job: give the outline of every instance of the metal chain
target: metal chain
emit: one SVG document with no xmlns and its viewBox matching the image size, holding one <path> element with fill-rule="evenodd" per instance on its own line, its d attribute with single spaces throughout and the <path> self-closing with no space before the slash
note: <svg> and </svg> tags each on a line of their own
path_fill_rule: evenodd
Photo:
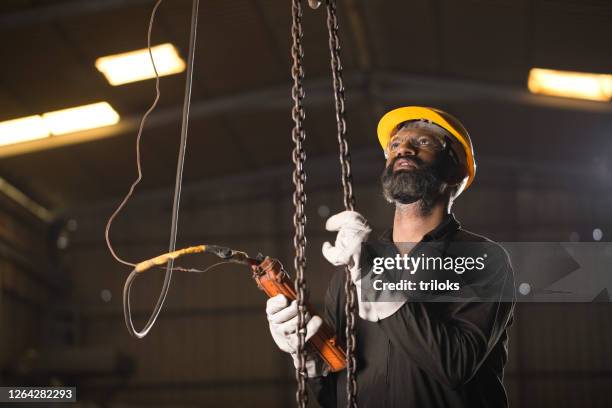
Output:
<svg viewBox="0 0 612 408">
<path fill-rule="evenodd" d="M 339 157 L 341 168 L 341 178 L 344 196 L 344 205 L 346 210 L 354 210 L 355 202 L 352 185 L 352 179 L 350 157 L 346 135 L 345 91 L 342 76 L 342 67 L 340 57 L 340 45 L 338 33 L 338 25 L 336 0 L 327 0 L 327 26 L 328 30 L 335 103 L 337 128 L 337 136 L 339 147 Z M 347 363 L 346 367 L 347 379 L 346 385 L 347 401 L 347 406 L 351 408 L 356 407 L 357 384 L 356 379 L 356 360 L 355 356 L 356 344 L 356 330 L 355 326 L 356 316 L 356 289 L 351 277 L 348 267 L 345 267 L 345 284 L 344 288 L 346 300 L 345 305 L 346 325 L 345 329 L 346 343 L 346 353 Z"/>
<path fill-rule="evenodd" d="M 337 127 L 337 134 L 339 146 L 339 154 L 342 176 L 342 183 L 344 194 L 344 205 L 347 210 L 354 210 L 355 202 L 352 185 L 351 162 L 350 155 L 346 138 L 345 90 L 343 85 L 342 70 L 343 70 L 340 58 L 340 46 L 338 32 L 339 28 L 338 24 L 336 4 L 336 0 L 328 0 L 327 5 L 327 25 L 329 37 L 329 45 L 331 57 L 331 63 L 334 91 Z"/>
<path fill-rule="evenodd" d="M 301 0 L 292 0 L 292 25 L 291 29 L 292 39 L 291 55 L 293 61 L 291 74 L 293 79 L 292 96 L 294 103 L 292 111 L 292 118 L 294 122 L 294 127 L 292 131 L 292 139 L 295 145 L 291 156 L 295 166 L 293 174 L 293 181 L 295 188 L 293 198 L 293 202 L 295 210 L 293 220 L 295 232 L 293 241 L 295 249 L 294 265 L 296 273 L 294 284 L 297 296 L 298 316 L 297 330 L 298 340 L 297 354 L 298 360 L 296 371 L 297 388 L 296 395 L 296 400 L 298 407 L 305 408 L 308 402 L 305 379 L 305 347 L 306 313 L 305 301 L 306 297 L 306 281 L 304 277 L 304 272 L 306 265 L 306 239 L 305 234 L 306 216 L 304 210 L 306 199 L 304 188 L 306 177 L 304 166 L 306 157 L 303 145 L 306 136 L 303 124 L 305 117 L 303 102 L 305 93 L 303 87 L 304 72 L 302 63 L 303 57 L 303 48 L 302 11 Z"/>
<path fill-rule="evenodd" d="M 293 61 L 292 76 L 294 83 L 292 90 L 293 107 L 292 116 L 294 123 L 292 138 L 295 145 L 292 156 L 295 167 L 293 174 L 293 181 L 295 188 L 293 199 L 295 210 L 293 222 L 295 230 L 294 241 L 295 252 L 294 265 L 296 272 L 295 284 L 298 308 L 298 365 L 296 372 L 298 387 L 296 394 L 297 407 L 305 407 L 308 401 L 305 383 L 305 314 L 306 282 L 304 276 L 306 264 L 306 241 L 305 232 L 306 218 L 304 210 L 306 199 L 304 188 L 306 177 L 304 166 L 306 157 L 303 145 L 306 136 L 303 124 L 305 114 L 303 105 L 304 93 L 303 84 L 304 74 L 302 62 L 303 58 L 303 48 L 302 9 L 300 0 L 292 0 L 292 42 L 291 53 Z M 336 5 L 335 0 L 327 0 L 327 21 L 336 113 L 337 131 L 344 197 L 344 205 L 346 210 L 354 210 L 355 202 L 353 192 L 349 150 L 346 138 L 345 98 L 340 57 L 340 48 Z M 356 365 L 355 352 L 356 341 L 355 332 L 356 306 L 356 291 L 347 267 L 345 273 L 345 294 L 347 373 L 347 407 L 356 407 L 357 384 L 355 378 Z"/>
</svg>

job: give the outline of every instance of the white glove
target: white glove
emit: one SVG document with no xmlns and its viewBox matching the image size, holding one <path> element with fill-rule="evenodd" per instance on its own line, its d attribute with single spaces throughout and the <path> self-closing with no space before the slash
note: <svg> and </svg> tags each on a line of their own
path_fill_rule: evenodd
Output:
<svg viewBox="0 0 612 408">
<path fill-rule="evenodd" d="M 350 270 L 351 278 L 356 285 L 359 315 L 362 319 L 375 322 L 391 316 L 406 302 L 403 298 L 396 301 L 377 301 L 375 292 L 362 293 L 362 274 L 360 263 L 362 243 L 367 240 L 371 230 L 365 218 L 360 214 L 354 211 L 344 211 L 329 218 L 326 223 L 326 229 L 330 231 L 338 231 L 334 247 L 328 242 L 323 243 L 322 252 L 325 258 L 335 266 L 346 265 Z M 365 278 L 365 285 L 371 287 L 371 280 L 376 278 L 369 272 Z"/>
<path fill-rule="evenodd" d="M 298 321 L 298 306 L 294 299 L 291 303 L 284 295 L 280 294 L 268 299 L 266 306 L 266 312 L 271 334 L 277 346 L 283 351 L 291 354 L 296 369 L 298 365 L 297 349 L 298 345 L 297 327 Z M 324 362 L 317 356 L 310 354 L 306 354 L 306 373 L 309 378 L 328 374 L 328 368 Z M 319 329 L 322 324 L 322 319 L 318 316 L 311 316 L 307 313 L 306 318 L 306 332 L 305 341 L 308 341 Z"/>
<path fill-rule="evenodd" d="M 345 265 L 349 268 L 353 282 L 357 282 L 361 278 L 360 261 L 362 243 L 367 240 L 371 230 L 365 218 L 360 214 L 354 211 L 344 211 L 329 218 L 326 223 L 326 229 L 329 231 L 338 231 L 335 242 L 333 246 L 329 242 L 325 242 L 322 248 L 322 252 L 325 258 L 331 263 L 336 266 Z"/>
<path fill-rule="evenodd" d="M 365 320 L 375 322 L 386 318 L 392 315 L 400 309 L 407 301 L 402 295 L 393 296 L 393 294 L 388 294 L 386 298 L 391 298 L 384 301 L 379 300 L 380 295 L 371 290 L 367 291 L 362 291 L 362 286 L 371 288 L 372 286 L 370 279 L 375 279 L 370 272 L 363 280 L 356 283 L 356 287 L 358 303 L 359 316 Z M 395 298 L 398 300 L 390 300 Z"/>
</svg>

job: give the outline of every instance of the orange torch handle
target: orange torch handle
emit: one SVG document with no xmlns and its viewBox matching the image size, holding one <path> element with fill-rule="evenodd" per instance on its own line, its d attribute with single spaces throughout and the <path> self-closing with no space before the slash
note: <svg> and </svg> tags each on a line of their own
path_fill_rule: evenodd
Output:
<svg viewBox="0 0 612 408">
<path fill-rule="evenodd" d="M 253 272 L 253 277 L 256 281 L 260 289 L 262 290 L 270 297 L 282 294 L 287 297 L 290 301 L 297 298 L 293 283 L 279 261 L 270 257 L 266 257 L 261 263 L 252 266 Z M 307 344 L 314 348 L 317 352 L 327 364 L 332 372 L 337 372 L 343 370 L 346 365 L 346 358 L 344 350 L 337 344 L 337 340 L 334 331 L 324 320 L 323 323 L 315 335 L 310 338 Z M 311 316 L 316 314 L 310 305 L 307 305 L 307 309 Z"/>
</svg>

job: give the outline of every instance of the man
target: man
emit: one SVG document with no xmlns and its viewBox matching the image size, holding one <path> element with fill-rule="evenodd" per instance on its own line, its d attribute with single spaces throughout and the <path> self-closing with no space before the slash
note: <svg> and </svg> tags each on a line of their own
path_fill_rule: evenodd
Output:
<svg viewBox="0 0 612 408">
<path fill-rule="evenodd" d="M 386 166 L 381 178 L 383 197 L 395 206 L 394 227 L 380 238 L 368 240 L 371 230 L 365 218 L 356 212 L 345 211 L 328 218 L 326 229 L 338 232 L 334 246 L 327 241 L 322 248 L 324 257 L 334 265 L 347 265 L 357 289 L 360 317 L 357 321 L 357 402 L 359 407 L 460 407 L 464 408 L 507 407 L 508 403 L 502 381 L 504 366 L 507 360 L 507 329 L 512 321 L 514 282 L 508 256 L 500 246 L 483 237 L 464 230 L 451 213 L 452 202 L 473 182 L 475 171 L 473 148 L 468 133 L 458 120 L 439 110 L 420 107 L 404 107 L 388 112 L 378 125 L 378 137 L 386 157 Z M 322 407 L 341 407 L 346 405 L 346 372 L 331 373 L 317 354 L 308 354 L 306 367 L 309 385 Z M 278 346 L 296 359 L 297 306 L 281 295 L 268 300 L 267 312 L 271 333 Z M 327 291 L 325 316 L 343 342 L 345 330 L 343 271 L 337 271 Z M 375 272 L 376 259 L 401 259 L 405 255 L 422 262 L 419 268 L 408 271 L 407 264 Z M 308 317 L 307 338 L 316 332 L 321 323 L 319 316 Z M 397 286 L 398 282 L 413 290 L 379 290 L 381 285 L 391 283 Z M 423 265 L 429 258 L 436 267 L 428 271 Z M 455 266 L 451 271 L 442 266 L 443 261 Z M 482 266 L 465 271 L 468 264 Z"/>
</svg>

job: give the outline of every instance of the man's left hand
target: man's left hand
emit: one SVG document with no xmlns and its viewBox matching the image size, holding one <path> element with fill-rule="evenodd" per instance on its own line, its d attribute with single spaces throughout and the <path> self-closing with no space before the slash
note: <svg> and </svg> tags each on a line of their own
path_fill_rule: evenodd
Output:
<svg viewBox="0 0 612 408">
<path fill-rule="evenodd" d="M 326 223 L 326 229 L 329 231 L 338 231 L 334 245 L 329 242 L 325 242 L 322 248 L 322 252 L 325 258 L 331 263 L 336 266 L 345 265 L 350 269 L 353 282 L 357 282 L 361 278 L 360 261 L 362 243 L 366 241 L 371 231 L 371 229 L 366 220 L 362 215 L 354 211 L 344 211 L 329 218 Z"/>
</svg>

